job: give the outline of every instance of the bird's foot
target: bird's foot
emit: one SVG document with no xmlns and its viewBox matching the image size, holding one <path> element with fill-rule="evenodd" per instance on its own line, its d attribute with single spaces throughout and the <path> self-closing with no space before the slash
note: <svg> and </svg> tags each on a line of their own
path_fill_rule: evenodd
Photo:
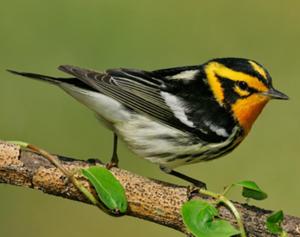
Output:
<svg viewBox="0 0 300 237">
<path fill-rule="evenodd" d="M 104 166 L 109 170 L 112 168 L 118 168 L 118 163 L 114 162 L 113 163 L 112 161 L 108 163 Z"/>
<path fill-rule="evenodd" d="M 198 196 L 199 192 L 199 190 L 203 189 L 207 190 L 207 185 L 204 183 L 200 181 L 199 180 L 199 184 L 198 182 L 196 186 L 194 183 L 191 185 L 187 186 L 187 194 L 188 200 L 192 200 L 194 197 Z"/>
<path fill-rule="evenodd" d="M 203 189 L 207 190 L 207 186 L 206 183 L 203 182 L 199 180 L 194 179 L 196 180 L 193 180 L 193 182 L 191 182 L 194 187 L 199 189 Z"/>
<path fill-rule="evenodd" d="M 118 168 L 119 159 L 117 154 L 114 152 L 110 161 L 110 162 L 105 165 L 108 170 L 110 170 L 112 168 Z"/>
<path fill-rule="evenodd" d="M 98 165 L 105 166 L 109 171 L 112 168 L 116 167 L 117 169 L 118 165 L 118 162 L 114 161 L 116 160 L 112 158 L 110 162 L 105 164 L 105 163 L 98 159 L 94 158 L 91 158 L 87 160 L 87 162 L 92 164 L 94 165 Z"/>
<path fill-rule="evenodd" d="M 96 158 L 90 158 L 86 160 L 88 161 L 87 162 L 92 164 L 95 165 L 104 165 L 104 163 L 100 160 Z"/>
</svg>

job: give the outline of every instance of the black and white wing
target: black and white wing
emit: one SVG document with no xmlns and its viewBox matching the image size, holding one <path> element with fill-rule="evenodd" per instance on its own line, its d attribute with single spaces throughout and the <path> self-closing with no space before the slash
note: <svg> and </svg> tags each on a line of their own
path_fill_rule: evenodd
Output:
<svg viewBox="0 0 300 237">
<path fill-rule="evenodd" d="M 200 72 L 197 66 L 166 69 L 151 72 L 129 69 L 115 69 L 107 70 L 104 74 L 94 71 L 66 65 L 58 67 L 59 69 L 74 76 L 84 83 L 91 87 L 93 90 L 98 91 L 118 101 L 129 108 L 137 112 L 152 118 L 161 123 L 177 129 L 194 135 L 198 139 L 208 142 L 217 142 L 227 139 L 227 134 L 221 125 L 224 124 L 224 119 L 220 115 L 222 111 L 212 111 L 212 113 L 206 113 L 212 108 L 211 103 L 215 103 L 215 101 L 208 101 L 205 95 L 201 101 L 201 89 L 197 88 L 191 83 Z M 220 126 L 218 126 L 211 121 L 219 121 Z M 217 117 L 212 120 L 212 116 Z M 232 121 L 228 121 L 232 124 Z"/>
<path fill-rule="evenodd" d="M 170 87 L 164 78 L 154 77 L 155 73 L 137 70 L 127 69 L 114 69 L 108 70 L 104 73 L 97 72 L 72 66 L 60 66 L 59 69 L 74 76 L 94 89 L 116 100 L 135 111 L 142 113 L 155 119 L 162 123 L 175 128 L 189 132 L 195 132 L 191 122 L 186 118 L 184 113 L 185 103 L 167 91 Z"/>
</svg>

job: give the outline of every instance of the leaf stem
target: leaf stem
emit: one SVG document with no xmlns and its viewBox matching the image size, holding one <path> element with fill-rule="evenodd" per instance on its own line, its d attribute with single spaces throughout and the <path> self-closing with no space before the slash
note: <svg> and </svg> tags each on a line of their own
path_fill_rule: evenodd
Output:
<svg viewBox="0 0 300 237">
<path fill-rule="evenodd" d="M 232 185 L 228 185 L 224 190 L 222 194 L 224 196 L 226 196 L 231 189 L 233 188 L 234 184 L 230 184 Z"/>
<path fill-rule="evenodd" d="M 231 211 L 235 217 L 241 233 L 240 232 L 241 237 L 246 237 L 246 233 L 244 227 L 240 213 L 238 211 L 232 202 L 226 197 L 222 195 L 221 194 L 219 201 L 225 204 Z"/>
<path fill-rule="evenodd" d="M 246 237 L 246 232 L 243 224 L 242 219 L 240 214 L 232 202 L 225 196 L 223 195 L 225 194 L 231 189 L 232 185 L 230 185 L 224 190 L 223 194 L 218 194 L 208 190 L 202 189 L 199 190 L 199 193 L 209 196 L 217 200 L 217 204 L 219 203 L 223 203 L 224 205 L 228 207 L 228 208 L 232 213 L 234 215 L 237 222 L 237 224 L 239 228 L 241 237 Z"/>
</svg>

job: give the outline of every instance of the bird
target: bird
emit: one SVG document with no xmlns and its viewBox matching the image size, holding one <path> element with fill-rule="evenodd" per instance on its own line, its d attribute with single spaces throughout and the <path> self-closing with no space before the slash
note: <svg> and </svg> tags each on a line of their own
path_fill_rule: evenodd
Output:
<svg viewBox="0 0 300 237">
<path fill-rule="evenodd" d="M 114 133 L 112 157 L 108 167 L 118 166 L 117 144 L 119 136 L 136 155 L 158 165 L 162 171 L 185 180 L 199 187 L 206 187 L 205 183 L 175 170 L 179 166 L 212 160 L 224 156 L 236 148 L 244 139 L 250 131 L 253 124 L 267 103 L 272 99 L 288 100 L 289 97 L 273 87 L 272 79 L 268 71 L 260 64 L 253 60 L 241 58 L 228 57 L 212 59 L 202 64 L 198 65 L 175 67 L 151 71 L 123 68 L 109 69 L 103 72 L 67 65 L 62 65 L 57 68 L 70 76 L 67 77 L 55 77 L 32 73 L 7 70 L 11 73 L 30 78 L 44 81 L 59 87 L 94 112 L 100 120 Z"/>
</svg>

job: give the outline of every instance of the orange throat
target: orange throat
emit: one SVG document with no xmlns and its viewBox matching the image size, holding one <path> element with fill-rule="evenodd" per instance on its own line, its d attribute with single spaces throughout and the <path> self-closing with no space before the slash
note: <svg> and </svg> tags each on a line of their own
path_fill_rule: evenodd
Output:
<svg viewBox="0 0 300 237">
<path fill-rule="evenodd" d="M 269 100 L 270 99 L 266 97 L 261 95 L 253 95 L 245 99 L 241 99 L 237 100 L 235 104 L 232 105 L 232 110 L 235 117 L 244 130 L 246 136 L 246 134 L 248 134 L 254 122 L 266 104 Z"/>
</svg>

